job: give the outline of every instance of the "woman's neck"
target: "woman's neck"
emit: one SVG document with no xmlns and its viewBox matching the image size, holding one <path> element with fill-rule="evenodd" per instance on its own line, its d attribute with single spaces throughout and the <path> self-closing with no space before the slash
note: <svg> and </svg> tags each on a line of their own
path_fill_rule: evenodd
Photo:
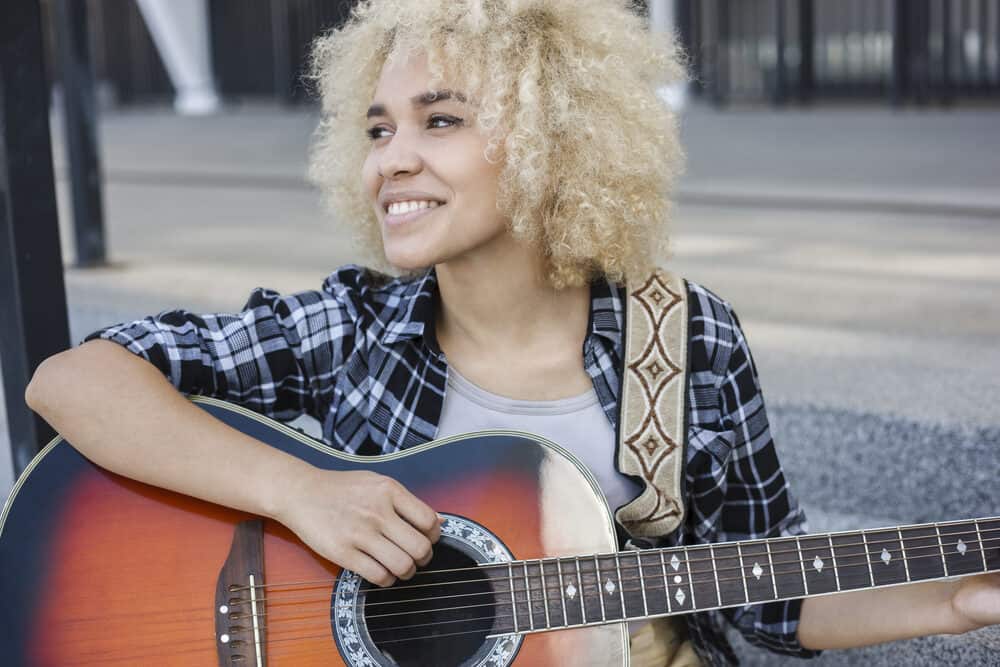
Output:
<svg viewBox="0 0 1000 667">
<path fill-rule="evenodd" d="M 556 289 L 547 282 L 544 260 L 529 245 L 507 237 L 491 245 L 490 251 L 440 264 L 436 267 L 441 300 L 437 318 L 438 340 L 450 363 L 472 381 L 497 393 L 518 398 L 540 399 L 565 397 L 585 390 L 590 386 L 582 364 L 582 347 L 589 317 L 590 299 L 588 286 Z"/>
<path fill-rule="evenodd" d="M 502 341 L 518 346 L 547 333 L 573 328 L 581 331 L 585 328 L 589 314 L 589 290 L 588 286 L 560 289 L 553 288 L 546 278 L 544 261 L 529 245 L 506 236 L 493 243 L 489 253 L 479 253 L 474 257 L 464 257 L 437 265 L 436 269 L 441 297 L 441 307 L 438 314 L 438 329 L 448 335 L 460 335 L 478 347 L 495 346 Z"/>
</svg>

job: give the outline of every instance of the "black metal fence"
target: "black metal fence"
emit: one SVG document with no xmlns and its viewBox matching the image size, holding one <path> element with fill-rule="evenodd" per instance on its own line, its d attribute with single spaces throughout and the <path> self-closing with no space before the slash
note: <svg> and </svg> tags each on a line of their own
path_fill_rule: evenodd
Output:
<svg viewBox="0 0 1000 667">
<path fill-rule="evenodd" d="M 1000 0 L 681 0 L 678 7 L 680 33 L 691 58 L 696 91 L 716 102 L 771 100 L 776 103 L 821 98 L 887 99 L 895 103 L 949 102 L 957 98 L 1000 96 Z"/>
<path fill-rule="evenodd" d="M 679 31 L 691 58 L 695 91 L 718 103 L 770 101 L 775 103 L 842 98 L 886 100 L 898 103 L 949 102 L 957 98 L 1000 97 L 1000 0 L 675 0 Z M 271 97 L 286 101 L 302 101 L 309 97 L 301 82 L 311 39 L 345 18 L 353 0 L 209 0 L 214 69 L 221 91 L 229 100 L 245 97 Z M 109 83 L 122 103 L 170 97 L 172 89 L 134 0 L 87 0 L 96 79 Z"/>
<path fill-rule="evenodd" d="M 244 98 L 275 98 L 288 102 L 306 100 L 309 94 L 302 82 L 311 42 L 318 34 L 344 21 L 354 0 L 208 0 L 214 74 L 221 93 L 229 100 Z M 173 94 L 171 83 L 146 26 L 134 0 L 86 0 L 89 14 L 90 41 L 95 78 L 113 91 L 114 97 L 123 104 L 169 100 Z M 46 39 L 50 53 L 52 38 L 49 29 Z M 43 5 L 43 12 L 50 14 L 47 0 Z M 51 20 L 46 19 L 46 26 L 51 26 Z"/>
</svg>

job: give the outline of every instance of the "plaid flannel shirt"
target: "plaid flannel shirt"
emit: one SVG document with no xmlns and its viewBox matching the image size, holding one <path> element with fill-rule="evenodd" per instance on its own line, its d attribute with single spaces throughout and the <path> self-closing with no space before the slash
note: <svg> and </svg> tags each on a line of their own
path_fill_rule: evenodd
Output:
<svg viewBox="0 0 1000 667">
<path fill-rule="evenodd" d="M 155 365 L 184 393 L 210 395 L 239 404 L 272 418 L 288 420 L 305 413 L 320 420 L 325 441 L 337 449 L 363 455 L 385 454 L 434 439 L 445 395 L 447 364 L 434 335 L 437 288 L 433 270 L 415 279 L 390 279 L 358 266 L 345 266 L 326 279 L 321 290 L 282 296 L 272 290 L 256 289 L 240 313 L 200 315 L 178 310 L 104 329 L 87 337 L 113 340 Z M 746 341 L 730 305 L 705 288 L 689 281 L 689 327 L 688 423 L 685 474 L 688 515 L 685 525 L 659 544 L 692 544 L 793 535 L 805 532 L 805 517 L 789 490 L 775 452 L 757 376 Z M 792 600 L 686 615 L 689 634 L 704 663 L 712 666 L 738 663 L 719 623 L 720 616 L 731 623 L 752 643 L 782 653 L 806 657 L 816 654 L 801 647 L 796 637 L 801 601 Z M 623 341 L 624 288 L 599 279 L 592 285 L 589 330 L 583 347 L 583 361 L 609 422 L 617 429 Z"/>
</svg>

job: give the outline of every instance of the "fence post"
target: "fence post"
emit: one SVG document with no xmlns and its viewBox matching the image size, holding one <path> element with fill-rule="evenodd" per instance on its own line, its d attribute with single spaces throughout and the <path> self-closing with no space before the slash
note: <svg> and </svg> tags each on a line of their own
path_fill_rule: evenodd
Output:
<svg viewBox="0 0 1000 667">
<path fill-rule="evenodd" d="M 786 57 L 786 13 L 785 0 L 775 0 L 775 15 L 776 19 L 775 34 L 776 61 L 775 66 L 775 82 L 772 101 L 775 106 L 783 106 L 787 100 L 787 86 Z"/>
<path fill-rule="evenodd" d="M 728 0 L 715 0 L 715 18 L 714 25 L 715 29 L 714 42 L 712 89 L 712 101 L 717 106 L 724 106 L 728 100 L 730 94 L 729 67 L 729 35 L 730 21 Z"/>
<path fill-rule="evenodd" d="M 890 88 L 891 104 L 896 107 L 903 106 L 909 87 L 908 69 L 910 56 L 908 34 L 908 5 L 910 0 L 895 0 L 893 18 L 893 49 L 892 82 Z"/>
<path fill-rule="evenodd" d="M 287 104 L 293 102 L 293 67 L 290 41 L 289 8 L 287 0 L 271 0 L 270 6 L 275 94 L 279 101 Z"/>
<path fill-rule="evenodd" d="M 798 95 L 800 103 L 807 103 L 813 100 L 815 89 L 815 73 L 814 64 L 815 42 L 815 17 L 813 0 L 799 0 L 799 45 L 800 55 L 798 85 Z"/>
<path fill-rule="evenodd" d="M 60 246 L 49 129 L 48 84 L 43 63 L 40 0 L 5 0 L 4 20 L 0 22 L 0 313 L 0 356 L 3 366 L 3 386 L 15 475 L 21 473 L 43 444 L 54 435 L 49 426 L 24 405 L 23 392 L 32 374 L 43 359 L 69 346 L 69 330 Z"/>
<path fill-rule="evenodd" d="M 87 27 L 87 4 L 76 0 L 56 0 L 52 3 L 55 33 L 63 95 L 65 139 L 70 172 L 76 251 L 76 264 L 84 268 L 106 264 L 106 248 L 101 189 L 101 172 L 97 146 L 96 107 L 89 53 Z"/>
</svg>

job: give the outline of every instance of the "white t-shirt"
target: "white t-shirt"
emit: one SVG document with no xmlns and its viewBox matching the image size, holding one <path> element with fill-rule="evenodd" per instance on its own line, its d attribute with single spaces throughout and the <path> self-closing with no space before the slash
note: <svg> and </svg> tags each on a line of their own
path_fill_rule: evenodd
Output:
<svg viewBox="0 0 1000 667">
<path fill-rule="evenodd" d="M 578 457 L 596 478 L 612 512 L 641 494 L 642 486 L 617 471 L 614 466 L 615 434 L 593 389 L 574 397 L 548 401 L 528 401 L 512 399 L 489 392 L 469 381 L 453 368 L 449 368 L 447 386 L 437 436 L 441 438 L 474 431 L 497 429 L 512 429 L 537 434 L 558 444 Z"/>
</svg>

